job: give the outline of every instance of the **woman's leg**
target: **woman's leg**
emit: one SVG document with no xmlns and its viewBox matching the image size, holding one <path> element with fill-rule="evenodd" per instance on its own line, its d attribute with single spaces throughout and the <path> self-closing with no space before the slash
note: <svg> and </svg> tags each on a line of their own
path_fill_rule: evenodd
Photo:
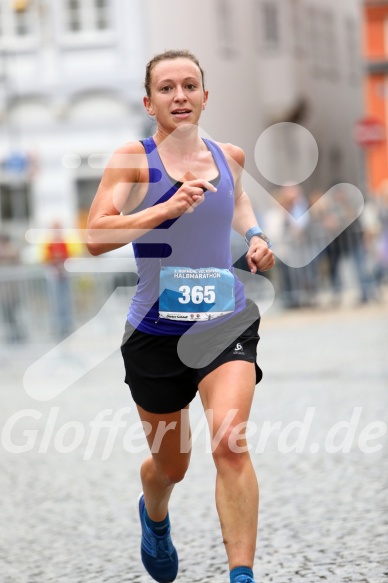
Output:
<svg viewBox="0 0 388 583">
<path fill-rule="evenodd" d="M 145 503 L 148 515 L 154 522 L 163 521 L 167 514 L 169 498 L 175 484 L 183 479 L 189 464 L 191 450 L 186 447 L 181 447 L 181 435 L 187 435 L 188 428 L 182 428 L 182 423 L 188 423 L 188 409 L 168 414 L 158 414 L 150 413 L 138 406 L 138 411 L 142 421 L 150 431 L 147 438 L 151 454 L 143 463 L 141 467 L 141 477 Z"/>
<path fill-rule="evenodd" d="M 255 473 L 246 444 L 244 428 L 249 416 L 255 387 L 255 368 L 253 363 L 242 361 L 226 362 L 206 376 L 199 384 L 199 390 L 204 408 L 207 412 L 213 444 L 213 455 L 217 471 L 216 486 L 216 502 L 225 546 L 228 557 L 230 571 L 239 565 L 252 568 L 256 545 L 258 514 L 258 486 Z"/>
</svg>

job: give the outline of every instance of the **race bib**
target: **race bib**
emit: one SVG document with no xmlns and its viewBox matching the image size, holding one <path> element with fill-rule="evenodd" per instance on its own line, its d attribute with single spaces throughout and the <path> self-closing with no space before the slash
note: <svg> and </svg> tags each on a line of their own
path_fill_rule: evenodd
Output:
<svg viewBox="0 0 388 583">
<path fill-rule="evenodd" d="M 213 319 L 233 312 L 235 308 L 234 287 L 234 276 L 228 269 L 208 268 L 193 269 L 184 267 L 161 267 L 160 278 L 159 317 L 172 320 L 187 321 L 200 321 Z"/>
</svg>

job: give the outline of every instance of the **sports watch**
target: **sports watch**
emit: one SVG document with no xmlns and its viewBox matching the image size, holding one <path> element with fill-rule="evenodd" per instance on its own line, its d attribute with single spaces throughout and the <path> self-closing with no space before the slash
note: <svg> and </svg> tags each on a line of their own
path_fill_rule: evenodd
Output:
<svg viewBox="0 0 388 583">
<path fill-rule="evenodd" d="M 259 226 L 254 226 L 247 231 L 245 235 L 245 241 L 249 248 L 250 241 L 253 236 L 257 236 L 267 243 L 269 249 L 273 246 L 270 240 L 263 232 Z"/>
</svg>

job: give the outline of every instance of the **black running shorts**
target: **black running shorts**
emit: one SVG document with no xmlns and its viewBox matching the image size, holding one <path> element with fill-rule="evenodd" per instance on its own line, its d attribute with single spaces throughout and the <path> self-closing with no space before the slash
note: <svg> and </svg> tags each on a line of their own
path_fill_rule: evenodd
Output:
<svg viewBox="0 0 388 583">
<path fill-rule="evenodd" d="M 239 360 L 255 363 L 257 384 L 262 379 L 262 372 L 256 362 L 259 337 L 258 332 L 260 317 L 257 305 L 248 299 L 246 309 L 227 321 L 206 331 L 193 334 L 157 336 L 141 332 L 127 323 L 121 349 L 126 371 L 125 382 L 129 385 L 134 402 L 149 412 L 162 414 L 176 412 L 187 406 L 195 397 L 200 381 L 208 374 L 224 363 Z"/>
</svg>

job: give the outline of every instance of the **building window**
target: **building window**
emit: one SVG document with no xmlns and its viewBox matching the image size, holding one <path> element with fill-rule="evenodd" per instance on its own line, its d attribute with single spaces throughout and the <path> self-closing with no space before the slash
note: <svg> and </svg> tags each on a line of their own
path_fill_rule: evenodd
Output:
<svg viewBox="0 0 388 583">
<path fill-rule="evenodd" d="M 1 39 L 4 35 L 4 8 L 1 2 L 0 3 L 0 37 Z"/>
<path fill-rule="evenodd" d="M 325 51 L 325 62 L 324 67 L 329 79 L 334 80 L 338 78 L 338 63 L 339 61 L 338 40 L 336 32 L 336 23 L 334 14 L 328 10 L 323 10 L 321 16 L 323 28 Z"/>
<path fill-rule="evenodd" d="M 101 30 L 108 29 L 110 27 L 109 12 L 108 0 L 96 0 L 96 27 Z"/>
<path fill-rule="evenodd" d="M 87 220 L 91 206 L 100 183 L 101 177 L 85 177 L 76 179 L 75 183 L 76 191 L 78 212 L 77 213 L 77 219 L 78 225 L 82 228 L 86 228 Z"/>
<path fill-rule="evenodd" d="M 7 49 L 24 50 L 33 40 L 34 44 L 38 40 L 39 30 L 39 25 L 38 4 L 36 0 L 21 0 L 12 2 L 8 0 L 0 0 L 0 46 Z"/>
<path fill-rule="evenodd" d="M 89 178 L 80 178 L 76 180 L 76 186 L 78 205 L 78 209 L 81 211 L 89 211 L 100 183 L 100 177 L 96 178 L 91 177 Z"/>
<path fill-rule="evenodd" d="M 108 0 L 63 0 L 65 32 L 70 35 L 79 35 L 108 30 L 112 27 L 110 6 Z"/>
<path fill-rule="evenodd" d="M 0 183 L 0 223 L 11 222 L 24 222 L 30 218 L 30 191 L 28 183 L 19 181 L 15 183 L 9 182 Z"/>
<path fill-rule="evenodd" d="M 279 7 L 276 0 L 265 0 L 261 2 L 262 40 L 263 38 L 264 49 L 270 50 L 278 48 L 280 43 Z"/>
<path fill-rule="evenodd" d="M 220 52 L 222 57 L 228 59 L 232 58 L 236 55 L 235 46 L 235 42 L 234 25 L 232 4 L 230 0 L 218 0 L 217 7 L 217 21 Z"/>
<path fill-rule="evenodd" d="M 331 183 L 335 184 L 342 181 L 342 176 L 343 158 L 341 149 L 337 146 L 331 146 L 329 153 L 329 164 Z"/>
<path fill-rule="evenodd" d="M 349 17 L 345 20 L 346 38 L 348 60 L 349 80 L 352 84 L 360 80 L 361 66 L 361 59 L 359 38 L 360 32 L 357 21 L 353 17 Z"/>
<path fill-rule="evenodd" d="M 305 9 L 302 4 L 301 0 L 293 0 L 291 6 L 291 12 L 293 32 L 293 41 L 294 53 L 297 58 L 305 56 Z"/>
<path fill-rule="evenodd" d="M 316 6 L 310 6 L 309 11 L 310 35 L 310 47 L 312 70 L 313 75 L 317 77 L 321 76 L 324 68 L 323 66 L 323 58 L 325 54 L 325 50 L 324 41 L 322 33 L 322 25 L 320 11 Z"/>
<path fill-rule="evenodd" d="M 338 38 L 336 32 L 336 23 L 335 16 L 332 11 L 314 6 L 310 6 L 309 13 L 309 26 L 310 48 L 312 72 L 315 77 L 326 77 L 334 81 L 338 76 L 338 62 L 339 58 L 338 43 Z"/>
<path fill-rule="evenodd" d="M 17 14 L 15 20 L 15 32 L 17 36 L 25 36 L 31 33 L 31 22 L 29 18 L 30 14 L 26 12 L 25 13 Z"/>
<path fill-rule="evenodd" d="M 68 29 L 73 32 L 76 32 L 82 28 L 80 0 L 68 0 L 68 4 L 66 13 L 67 15 L 67 19 Z"/>
</svg>

